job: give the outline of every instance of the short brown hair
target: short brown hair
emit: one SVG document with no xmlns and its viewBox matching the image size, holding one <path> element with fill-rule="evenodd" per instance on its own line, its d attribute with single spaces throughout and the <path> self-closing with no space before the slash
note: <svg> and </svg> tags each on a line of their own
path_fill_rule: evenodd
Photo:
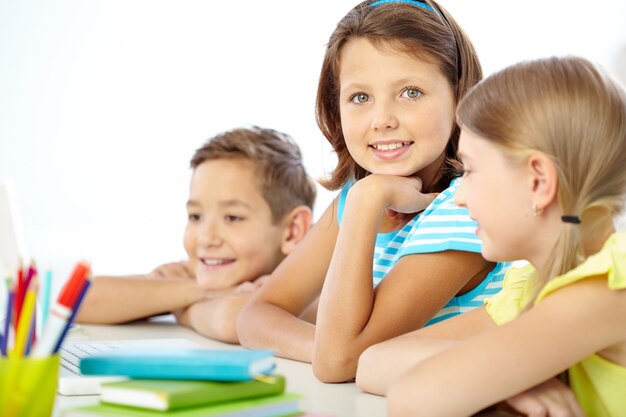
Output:
<svg viewBox="0 0 626 417">
<path fill-rule="evenodd" d="M 223 132 L 211 138 L 201 147 L 195 151 L 190 163 L 192 170 L 207 160 L 226 159 L 246 159 L 254 163 L 262 195 L 270 207 L 274 223 L 278 223 L 288 212 L 300 205 L 306 205 L 312 209 L 316 194 L 315 184 L 307 174 L 303 165 L 301 152 L 295 141 L 289 135 L 274 130 L 253 126 L 244 128 L 239 128 Z"/>
<path fill-rule="evenodd" d="M 349 39 L 359 38 L 368 39 L 376 45 L 391 47 L 400 52 L 436 63 L 448 81 L 455 98 L 455 103 L 459 102 L 466 92 L 482 78 L 482 70 L 473 46 L 461 28 L 443 8 L 431 0 L 422 2 L 433 9 L 431 10 L 404 2 L 393 2 L 371 6 L 372 0 L 367 0 L 354 7 L 338 24 L 329 40 L 322 66 L 318 87 L 316 107 L 316 116 L 318 125 L 336 153 L 338 160 L 337 166 L 331 173 L 329 178 L 320 183 L 325 187 L 332 190 L 340 188 L 349 180 L 358 180 L 369 174 L 352 159 L 346 146 L 342 130 L 339 109 L 339 85 L 338 76 L 340 52 Z M 451 180 L 460 173 L 461 165 L 457 156 L 457 151 L 460 128 L 455 124 L 445 151 L 446 160 L 441 168 L 438 182 L 430 187 L 434 191 L 440 191 L 448 186 Z"/>
</svg>

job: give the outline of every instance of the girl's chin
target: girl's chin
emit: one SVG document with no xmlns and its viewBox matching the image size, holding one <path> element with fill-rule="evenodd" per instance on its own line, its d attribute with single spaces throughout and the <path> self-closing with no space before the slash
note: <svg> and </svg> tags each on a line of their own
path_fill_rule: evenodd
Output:
<svg viewBox="0 0 626 417">
<path fill-rule="evenodd" d="M 369 173 L 380 175 L 385 175 L 401 177 L 413 177 L 417 176 L 416 173 L 409 170 L 395 169 L 374 169 L 372 170 L 368 170 Z"/>
<path fill-rule="evenodd" d="M 497 251 L 494 251 L 491 245 L 487 242 L 485 242 L 482 238 L 481 240 L 482 245 L 481 254 L 484 259 L 490 262 L 498 262 L 502 260 L 500 255 L 499 257 Z"/>
</svg>

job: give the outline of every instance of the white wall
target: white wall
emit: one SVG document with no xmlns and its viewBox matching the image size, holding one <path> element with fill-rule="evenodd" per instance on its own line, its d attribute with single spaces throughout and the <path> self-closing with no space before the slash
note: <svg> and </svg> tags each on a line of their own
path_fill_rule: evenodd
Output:
<svg viewBox="0 0 626 417">
<path fill-rule="evenodd" d="M 292 134 L 302 146 L 308 170 L 318 178 L 335 162 L 314 122 L 314 105 L 317 77 L 325 44 L 336 23 L 357 0 L 282 1 L 136 0 L 0 0 L 0 175 L 14 176 L 30 254 L 42 265 L 53 265 L 62 275 L 80 257 L 91 261 L 96 274 L 146 272 L 161 262 L 185 258 L 182 242 L 190 155 L 207 138 L 223 130 L 249 123 L 279 129 Z M 599 62 L 626 81 L 626 4 L 623 0 L 571 1 L 528 0 L 523 2 L 488 0 L 441 0 L 471 35 L 487 74 L 519 60 L 551 55 L 578 54 Z M 315 215 L 318 217 L 333 195 L 321 189 Z"/>
</svg>

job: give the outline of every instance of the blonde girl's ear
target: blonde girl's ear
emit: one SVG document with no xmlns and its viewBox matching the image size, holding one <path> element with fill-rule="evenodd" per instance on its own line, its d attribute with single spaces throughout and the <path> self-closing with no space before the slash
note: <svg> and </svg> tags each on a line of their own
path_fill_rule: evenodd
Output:
<svg viewBox="0 0 626 417">
<path fill-rule="evenodd" d="M 557 200 L 558 182 L 558 173 L 556 167 L 551 159 L 545 154 L 541 152 L 534 152 L 528 159 L 527 166 L 529 170 L 531 191 L 533 206 L 541 212 Z"/>
<path fill-rule="evenodd" d="M 296 207 L 284 217 L 283 222 L 284 227 L 281 248 L 281 252 L 286 256 L 292 251 L 296 244 L 298 244 L 305 236 L 312 224 L 312 220 L 313 216 L 312 211 L 308 206 L 302 205 Z"/>
</svg>

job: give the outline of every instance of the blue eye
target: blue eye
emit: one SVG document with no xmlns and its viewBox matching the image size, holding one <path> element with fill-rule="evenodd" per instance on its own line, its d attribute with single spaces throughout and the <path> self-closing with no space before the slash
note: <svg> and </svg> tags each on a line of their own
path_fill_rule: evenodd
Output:
<svg viewBox="0 0 626 417">
<path fill-rule="evenodd" d="M 416 99 L 422 96 L 423 94 L 420 90 L 416 88 L 408 87 L 403 90 L 401 96 L 405 98 L 412 99 Z"/>
<path fill-rule="evenodd" d="M 357 93 L 353 95 L 352 95 L 350 99 L 351 102 L 355 104 L 361 104 L 366 102 L 370 99 L 369 95 L 368 95 L 364 93 Z"/>
</svg>

